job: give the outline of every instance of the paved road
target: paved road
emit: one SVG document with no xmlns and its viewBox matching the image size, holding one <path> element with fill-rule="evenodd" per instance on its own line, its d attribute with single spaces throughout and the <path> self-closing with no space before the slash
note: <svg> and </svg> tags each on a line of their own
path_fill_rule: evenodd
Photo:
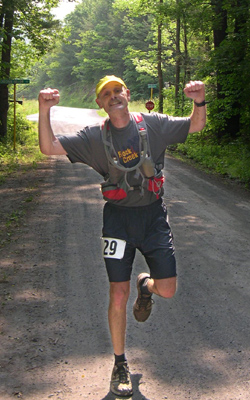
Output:
<svg viewBox="0 0 250 400">
<path fill-rule="evenodd" d="M 136 295 L 135 284 L 136 275 L 146 269 L 141 255 L 137 255 L 132 278 L 131 295 L 128 306 L 127 354 L 130 366 L 134 388 L 133 400 L 249 400 L 250 374 L 249 370 L 250 354 L 250 250 L 249 246 L 250 230 L 250 196 L 244 190 L 198 171 L 182 162 L 167 156 L 166 161 L 165 200 L 168 207 L 177 252 L 179 287 L 176 296 L 170 300 L 156 298 L 152 317 L 144 324 L 137 323 L 132 317 L 132 306 Z M 19 342 L 13 338 L 10 346 L 7 342 L 3 360 L 16 358 L 16 370 L 8 364 L 10 375 L 2 374 L 6 384 L 1 399 L 8 400 L 13 399 L 13 392 L 22 393 L 24 399 L 33 400 L 57 399 L 68 400 L 115 400 L 114 396 L 109 393 L 109 381 L 112 368 L 113 358 L 107 323 L 108 284 L 100 251 L 100 242 L 103 204 L 99 189 L 100 177 L 88 167 L 83 165 L 71 165 L 66 158 L 52 157 L 44 172 L 46 176 L 36 208 L 30 214 L 22 235 L 12 246 L 12 251 L 3 257 L 3 264 L 17 262 L 22 272 L 22 284 L 16 297 L 9 323 L 17 332 Z M 54 120 L 53 125 L 55 130 L 62 128 Z M 80 129 L 72 123 L 72 129 Z"/>
<path fill-rule="evenodd" d="M 51 119 L 52 123 L 55 128 L 55 132 L 66 133 L 70 134 L 75 132 L 76 129 L 80 129 L 84 126 L 93 124 L 102 119 L 98 114 L 96 110 L 88 109 L 83 109 L 70 107 L 54 106 L 51 110 Z M 38 120 L 38 114 L 34 114 L 27 117 L 29 120 L 37 122 Z"/>
</svg>

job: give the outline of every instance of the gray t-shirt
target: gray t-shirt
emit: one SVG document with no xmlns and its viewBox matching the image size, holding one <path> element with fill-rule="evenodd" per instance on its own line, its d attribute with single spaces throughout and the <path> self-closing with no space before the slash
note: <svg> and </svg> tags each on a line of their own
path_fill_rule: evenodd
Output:
<svg viewBox="0 0 250 400">
<path fill-rule="evenodd" d="M 58 136 L 60 142 L 67 153 L 69 160 L 73 163 L 80 162 L 89 165 L 101 175 L 104 177 L 109 173 L 108 163 L 102 139 L 102 132 L 100 124 L 96 124 L 91 126 L 88 126 L 75 135 L 71 136 Z M 154 113 L 146 114 L 141 113 L 146 123 L 149 141 L 150 154 L 155 164 L 164 164 L 164 155 L 167 146 L 185 141 L 187 137 L 190 125 L 190 118 L 171 117 L 163 114 Z M 111 124 L 112 141 L 120 163 L 125 166 L 130 167 L 138 163 L 140 158 L 139 153 L 139 137 L 135 121 L 131 114 L 130 122 L 125 128 L 117 129 Z M 129 192 L 126 198 L 118 201 L 111 201 L 122 206 L 141 206 L 150 204 L 156 201 L 156 195 L 152 192 L 145 190 L 142 197 L 140 190 L 134 190 Z M 131 186 L 135 186 L 141 178 L 136 171 L 128 173 L 127 179 Z"/>
</svg>

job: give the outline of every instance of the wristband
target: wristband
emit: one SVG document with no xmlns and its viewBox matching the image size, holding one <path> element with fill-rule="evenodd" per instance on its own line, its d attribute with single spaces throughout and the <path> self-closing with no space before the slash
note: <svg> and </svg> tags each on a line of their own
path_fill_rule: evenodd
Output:
<svg viewBox="0 0 250 400">
<path fill-rule="evenodd" d="M 194 104 L 198 107 L 202 107 L 206 105 L 207 103 L 205 100 L 203 101 L 199 103 L 198 103 L 194 101 Z"/>
</svg>

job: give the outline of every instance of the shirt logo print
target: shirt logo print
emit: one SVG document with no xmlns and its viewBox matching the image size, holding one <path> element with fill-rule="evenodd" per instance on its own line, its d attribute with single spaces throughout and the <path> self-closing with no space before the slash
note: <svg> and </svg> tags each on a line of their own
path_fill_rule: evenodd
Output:
<svg viewBox="0 0 250 400">
<path fill-rule="evenodd" d="M 139 158 L 139 153 L 134 150 L 130 148 L 125 149 L 127 150 L 122 151 L 118 151 L 118 155 L 120 162 L 121 160 L 123 164 L 126 164 L 138 158 Z"/>
</svg>

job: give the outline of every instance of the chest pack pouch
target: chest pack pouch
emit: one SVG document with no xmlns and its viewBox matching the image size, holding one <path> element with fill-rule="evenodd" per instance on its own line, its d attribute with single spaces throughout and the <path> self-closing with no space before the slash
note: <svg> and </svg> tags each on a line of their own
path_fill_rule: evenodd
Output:
<svg viewBox="0 0 250 400">
<path fill-rule="evenodd" d="M 105 151 L 108 161 L 109 173 L 104 177 L 105 181 L 101 185 L 101 189 L 104 199 L 107 200 L 119 201 L 127 197 L 127 193 L 132 190 L 140 190 L 140 194 L 143 196 L 145 189 L 155 194 L 158 199 L 162 191 L 162 187 L 164 182 L 164 177 L 162 171 L 163 165 L 161 164 L 155 165 L 151 159 L 150 155 L 146 123 L 140 113 L 132 113 L 133 117 L 135 121 L 139 137 L 139 146 L 140 160 L 134 167 L 125 167 L 120 163 L 115 151 L 112 140 L 112 136 L 108 119 L 101 125 L 103 142 Z M 139 178 L 141 175 L 141 183 L 136 186 L 130 186 L 127 179 L 127 173 L 134 171 Z"/>
</svg>

